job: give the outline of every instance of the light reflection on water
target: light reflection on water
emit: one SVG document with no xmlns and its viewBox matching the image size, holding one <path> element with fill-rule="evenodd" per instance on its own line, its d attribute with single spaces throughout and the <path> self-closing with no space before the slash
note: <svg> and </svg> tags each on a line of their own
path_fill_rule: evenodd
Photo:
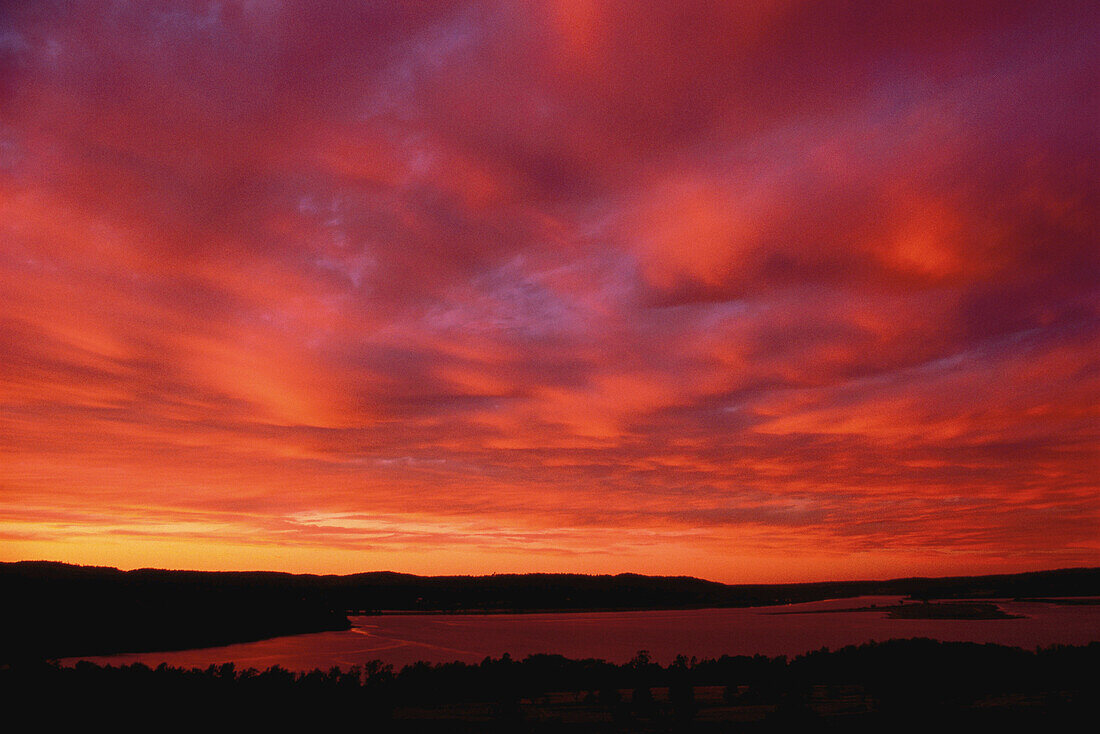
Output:
<svg viewBox="0 0 1100 734">
<path fill-rule="evenodd" d="M 1054 644 L 1082 644 L 1100 640 L 1100 606 L 1065 606 L 1032 602 L 998 602 L 1004 611 L 1024 618 L 1000 620 L 910 620 L 886 618 L 886 610 L 876 612 L 775 615 L 777 611 L 807 611 L 895 605 L 901 597 L 866 597 L 773 607 L 625 612 L 598 612 L 478 615 L 391 615 L 352 618 L 352 630 L 285 637 L 221 647 L 169 652 L 114 655 L 86 658 L 98 663 L 119 665 L 140 662 L 153 667 L 163 662 L 171 666 L 198 667 L 233 661 L 239 668 L 263 669 L 275 665 L 294 670 L 347 668 L 376 658 L 399 667 L 418 660 L 475 662 L 507 653 L 518 659 L 534 653 L 557 653 L 573 658 L 595 657 L 625 663 L 643 648 L 658 662 L 667 663 L 678 654 L 703 658 L 743 654 L 792 655 L 823 647 L 835 648 L 868 641 L 907 637 L 927 637 L 948 641 L 990 642 L 1031 648 Z"/>
</svg>

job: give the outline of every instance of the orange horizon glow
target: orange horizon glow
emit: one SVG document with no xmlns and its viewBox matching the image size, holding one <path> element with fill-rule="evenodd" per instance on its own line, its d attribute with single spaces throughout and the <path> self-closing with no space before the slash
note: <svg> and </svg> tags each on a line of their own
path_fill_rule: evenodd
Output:
<svg viewBox="0 0 1100 734">
<path fill-rule="evenodd" d="M 947 2 L 867 4 L 676 2 L 193 2 L 21 4 L 0 14 L 0 561 L 42 559 L 103 566 L 344 573 L 389 570 L 429 575 L 552 572 L 690 575 L 734 583 L 967 575 L 1100 565 L 1100 256 L 1097 188 L 1100 149 L 1095 2 Z"/>
</svg>

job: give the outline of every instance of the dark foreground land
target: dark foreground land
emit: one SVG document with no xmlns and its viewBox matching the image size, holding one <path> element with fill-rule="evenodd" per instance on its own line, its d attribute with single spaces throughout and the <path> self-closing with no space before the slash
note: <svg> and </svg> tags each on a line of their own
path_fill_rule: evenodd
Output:
<svg viewBox="0 0 1100 734">
<path fill-rule="evenodd" d="M 194 572 L 147 569 L 130 571 L 42 562 L 0 563 L 0 662 L 207 647 L 293 634 L 350 628 L 347 613 L 373 613 L 381 610 L 430 613 L 624 610 L 759 606 L 868 595 L 897 595 L 925 601 L 932 599 L 1032 598 L 1066 604 L 1065 597 L 1100 597 L 1100 568 L 1069 569 L 1008 575 L 769 585 L 729 585 L 688 577 L 656 577 L 627 574 L 600 576 L 569 574 L 541 574 L 452 577 L 425 577 L 384 572 L 338 576 L 296 575 L 281 573 Z M 915 604 L 891 613 L 936 618 L 998 619 L 996 607 L 968 602 L 952 606 Z"/>
<path fill-rule="evenodd" d="M 948 722 L 966 727 L 999 727 L 1003 731 L 1062 731 L 1091 726 L 1100 714 L 1100 643 L 1026 651 L 1010 647 L 911 639 L 814 652 L 791 659 L 759 656 L 677 661 L 665 667 L 651 662 L 643 651 L 627 665 L 543 655 L 523 659 L 487 659 L 480 664 L 412 665 L 399 671 L 377 662 L 349 670 L 296 674 L 277 668 L 264 671 L 234 669 L 233 665 L 190 670 L 134 665 L 116 668 L 81 663 L 70 669 L 43 662 L 0 666 L 0 703 L 11 721 L 26 711 L 43 731 L 106 721 L 114 730 L 173 728 L 312 731 L 336 726 L 356 731 L 461 732 L 902 731 Z"/>
</svg>

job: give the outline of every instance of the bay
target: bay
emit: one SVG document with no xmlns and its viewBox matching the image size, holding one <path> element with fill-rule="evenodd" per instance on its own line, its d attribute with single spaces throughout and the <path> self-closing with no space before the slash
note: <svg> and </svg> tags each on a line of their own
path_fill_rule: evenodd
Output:
<svg viewBox="0 0 1100 734">
<path fill-rule="evenodd" d="M 520 658 L 539 653 L 558 654 L 573 658 L 599 658 L 618 663 L 629 661 L 639 650 L 646 650 L 656 662 L 668 663 L 677 655 L 700 658 L 727 655 L 794 655 L 824 647 L 834 648 L 876 640 L 914 637 L 1011 645 L 1029 648 L 1059 644 L 1084 644 L 1100 640 L 1100 605 L 1062 605 L 1040 602 L 997 601 L 1002 611 L 1020 618 L 980 620 L 892 619 L 887 616 L 889 607 L 898 604 L 901 597 L 861 597 L 770 607 L 609 612 L 581 612 L 521 614 L 389 614 L 351 617 L 351 630 L 290 636 L 227 646 L 177 651 L 121 654 L 62 660 L 65 665 L 84 659 L 101 664 L 121 665 L 133 663 L 201 668 L 231 662 L 240 669 L 279 666 L 295 671 L 351 667 L 376 659 L 399 667 L 421 660 L 429 662 L 479 662 L 487 656 Z M 840 611 L 875 604 L 882 611 L 849 612 Z"/>
</svg>

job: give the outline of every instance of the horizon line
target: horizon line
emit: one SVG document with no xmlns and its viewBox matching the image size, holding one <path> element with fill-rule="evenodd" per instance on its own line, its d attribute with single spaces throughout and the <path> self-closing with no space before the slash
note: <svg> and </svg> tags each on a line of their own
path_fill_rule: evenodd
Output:
<svg viewBox="0 0 1100 734">
<path fill-rule="evenodd" d="M 808 581 L 754 582 L 726 582 L 683 574 L 647 574 L 635 572 L 599 573 L 586 573 L 565 571 L 499 572 L 480 574 L 447 574 L 429 575 L 389 570 L 376 570 L 345 573 L 323 573 L 252 569 L 248 570 L 220 570 L 185 568 L 166 568 L 147 566 L 127 568 L 94 564 L 85 564 L 43 559 L 23 559 L 14 561 L 0 561 L 0 565 L 45 564 L 78 568 L 111 570 L 126 573 L 145 571 L 160 571 L 172 573 L 247 574 L 265 574 L 307 577 L 346 577 L 387 574 L 425 579 L 486 578 L 501 576 L 570 576 L 591 578 L 629 576 L 656 579 L 688 579 L 726 586 L 749 587 L 815 585 L 835 583 L 853 584 L 864 583 L 882 583 L 910 580 L 944 580 L 1004 577 L 1077 571 L 1100 571 L 1100 565 L 1086 566 L 1068 566 L 1008 572 L 938 576 L 913 575 L 884 578 L 872 578 L 832 579 Z"/>
</svg>

